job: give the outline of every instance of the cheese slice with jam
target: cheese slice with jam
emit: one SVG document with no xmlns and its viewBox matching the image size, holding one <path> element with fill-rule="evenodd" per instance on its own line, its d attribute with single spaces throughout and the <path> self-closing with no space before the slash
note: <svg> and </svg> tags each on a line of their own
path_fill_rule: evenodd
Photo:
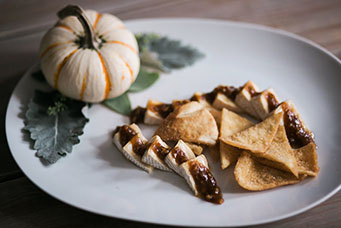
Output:
<svg viewBox="0 0 341 228">
<path fill-rule="evenodd" d="M 113 142 L 121 153 L 129 160 L 137 166 L 150 173 L 153 171 L 153 167 L 142 162 L 142 157 L 146 149 L 147 139 L 143 135 L 139 128 L 136 124 L 129 125 L 125 125 L 116 129 L 113 138 Z"/>
<path fill-rule="evenodd" d="M 218 186 L 216 181 L 208 166 L 207 158 L 203 155 L 201 155 L 185 162 L 180 165 L 180 170 L 182 175 L 196 196 L 201 198 L 207 201 L 218 204 L 222 204 L 224 201 L 222 197 L 222 192 Z"/>
<path fill-rule="evenodd" d="M 195 154 L 194 153 L 186 143 L 181 140 L 180 139 L 177 143 L 171 150 L 165 158 L 165 163 L 174 171 L 180 175 L 182 175 L 179 167 L 180 167 L 181 164 L 191 159 L 195 158 Z"/>
<path fill-rule="evenodd" d="M 159 136 L 155 135 L 149 140 L 148 145 L 149 145 L 146 150 L 142 158 L 142 162 L 151 166 L 158 169 L 171 172 L 172 171 L 165 162 L 164 160 L 167 155 L 170 151 L 169 147 Z"/>
</svg>

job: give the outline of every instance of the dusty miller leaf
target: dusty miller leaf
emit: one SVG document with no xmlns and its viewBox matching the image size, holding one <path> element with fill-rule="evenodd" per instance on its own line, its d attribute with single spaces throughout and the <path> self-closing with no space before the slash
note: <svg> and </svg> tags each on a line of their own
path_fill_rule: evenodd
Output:
<svg viewBox="0 0 341 228">
<path fill-rule="evenodd" d="M 44 92 L 36 90 L 33 98 L 28 105 L 28 109 L 25 116 L 25 128 L 23 129 L 30 131 L 30 136 L 35 142 L 34 147 L 37 151 L 37 156 L 42 158 L 51 163 L 55 163 L 60 158 L 66 156 L 67 153 L 71 153 L 73 145 L 78 144 L 80 141 L 78 137 L 83 134 L 83 129 L 88 120 L 82 113 L 82 109 L 86 104 L 86 103 L 69 99 L 63 96 L 58 92 L 55 91 L 51 92 Z"/>
<path fill-rule="evenodd" d="M 184 45 L 178 40 L 174 40 L 164 36 L 160 36 L 156 34 L 152 33 L 144 33 L 140 34 L 135 35 L 139 45 L 141 65 L 154 68 L 159 71 L 165 72 L 169 72 L 173 69 L 178 69 L 187 66 L 191 65 L 195 62 L 200 59 L 204 56 L 203 54 L 193 47 L 188 45 Z"/>
<path fill-rule="evenodd" d="M 149 72 L 142 68 L 140 68 L 140 70 L 136 80 L 135 81 L 131 86 L 128 91 L 131 92 L 139 92 L 145 89 L 146 89 L 156 82 L 159 77 L 159 73 L 153 72 Z"/>
<path fill-rule="evenodd" d="M 130 114 L 131 110 L 131 105 L 130 100 L 126 92 L 120 96 L 115 98 L 105 100 L 103 103 L 109 108 L 121 114 L 129 116 L 128 115 Z"/>
</svg>

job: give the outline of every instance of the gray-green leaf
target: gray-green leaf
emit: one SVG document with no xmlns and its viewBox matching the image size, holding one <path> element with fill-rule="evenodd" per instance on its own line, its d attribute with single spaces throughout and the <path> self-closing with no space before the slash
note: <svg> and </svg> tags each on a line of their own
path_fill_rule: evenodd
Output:
<svg viewBox="0 0 341 228">
<path fill-rule="evenodd" d="M 149 72 L 145 70 L 142 68 L 140 68 L 140 70 L 136 80 L 135 81 L 131 86 L 128 91 L 131 92 L 139 92 L 149 87 L 154 83 L 156 82 L 159 77 L 159 73 L 153 72 Z"/>
<path fill-rule="evenodd" d="M 30 136 L 35 142 L 34 147 L 37 151 L 37 156 L 42 158 L 51 163 L 55 163 L 60 158 L 66 156 L 67 153 L 71 153 L 73 145 L 78 144 L 80 141 L 78 137 L 83 134 L 83 129 L 85 125 L 89 120 L 83 115 L 81 110 L 86 104 L 86 103 L 69 99 L 63 96 L 58 92 L 55 91 L 51 92 L 44 92 L 36 90 L 33 98 L 28 105 L 28 109 L 26 113 L 25 125 L 24 129 L 30 131 Z"/>
<path fill-rule="evenodd" d="M 115 98 L 105 100 L 103 103 L 109 108 L 121 114 L 128 115 L 130 114 L 131 110 L 131 105 L 130 100 L 126 92 L 120 96 Z"/>
<path fill-rule="evenodd" d="M 204 55 L 192 46 L 182 44 L 181 41 L 169 39 L 168 37 L 163 37 L 153 33 L 147 33 L 145 34 L 140 34 L 136 35 L 139 46 L 141 65 L 154 68 L 155 70 L 165 72 L 169 72 L 173 69 L 178 69 L 192 64 L 203 57 Z"/>
</svg>

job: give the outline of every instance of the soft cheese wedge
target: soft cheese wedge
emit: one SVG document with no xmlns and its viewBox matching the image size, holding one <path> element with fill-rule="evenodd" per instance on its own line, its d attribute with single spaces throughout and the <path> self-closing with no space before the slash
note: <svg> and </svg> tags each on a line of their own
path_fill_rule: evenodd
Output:
<svg viewBox="0 0 341 228">
<path fill-rule="evenodd" d="M 216 141 L 218 137 L 218 128 L 215 120 L 211 113 L 207 110 L 204 106 L 197 102 L 191 102 L 181 106 L 173 112 L 160 124 L 155 133 L 155 135 L 159 135 L 163 140 L 168 141 L 175 141 L 182 140 L 187 142 L 208 145 L 215 145 Z"/>
<path fill-rule="evenodd" d="M 172 171 L 164 161 L 165 158 L 170 151 L 170 149 L 168 145 L 164 142 L 162 140 L 159 136 L 156 135 L 151 138 L 148 143 L 149 146 L 147 148 L 143 156 L 142 157 L 142 162 L 151 166 L 158 169 L 166 171 Z"/>
<path fill-rule="evenodd" d="M 272 88 L 268 88 L 270 89 L 265 90 L 259 94 L 253 97 L 252 96 L 251 103 L 259 118 L 263 120 L 266 119 L 271 112 L 276 109 L 279 104 L 279 101 L 273 89 Z"/>
<path fill-rule="evenodd" d="M 222 204 L 224 201 L 222 197 L 222 193 L 219 187 L 208 166 L 207 159 L 203 154 L 199 156 L 186 162 L 180 165 L 180 169 L 183 176 L 190 187 L 193 191 L 195 195 L 207 201 L 218 204 Z"/>
<path fill-rule="evenodd" d="M 115 129 L 112 139 L 113 144 L 121 151 L 122 151 L 124 145 L 130 141 L 135 135 L 142 135 L 142 133 L 139 127 L 135 124 L 130 124 L 132 125 L 124 125 Z"/>
<path fill-rule="evenodd" d="M 253 107 L 253 106 L 251 103 L 252 97 L 256 96 L 258 93 L 259 89 L 252 81 L 248 81 L 242 88 L 240 91 L 237 95 L 235 101 L 236 104 L 246 112 L 257 119 L 259 119 L 260 118 L 257 113 Z"/>
<path fill-rule="evenodd" d="M 231 111 L 238 113 L 242 113 L 244 112 L 241 108 L 237 106 L 235 102 L 222 93 L 218 93 L 212 105 L 215 108 L 219 110 L 221 110 L 224 108 L 225 108 Z"/>
<path fill-rule="evenodd" d="M 145 151 L 146 147 L 147 140 L 142 134 L 138 126 L 134 124 L 129 126 L 125 125 L 116 129 L 113 137 L 113 141 L 116 146 L 122 153 L 125 157 L 137 166 L 150 173 L 153 171 L 153 167 L 142 162 L 142 157 Z"/>
<path fill-rule="evenodd" d="M 171 150 L 167 155 L 164 160 L 167 165 L 174 171 L 180 175 L 182 175 L 182 174 L 179 167 L 182 163 L 187 161 L 196 157 L 192 150 L 190 148 L 186 143 L 181 140 L 180 139 L 177 143 Z"/>
<path fill-rule="evenodd" d="M 171 104 L 167 104 L 154 100 L 148 100 L 148 101 L 144 118 L 144 123 L 150 125 L 157 125 L 161 123 L 165 117 L 169 115 L 173 110 L 173 106 Z"/>
</svg>

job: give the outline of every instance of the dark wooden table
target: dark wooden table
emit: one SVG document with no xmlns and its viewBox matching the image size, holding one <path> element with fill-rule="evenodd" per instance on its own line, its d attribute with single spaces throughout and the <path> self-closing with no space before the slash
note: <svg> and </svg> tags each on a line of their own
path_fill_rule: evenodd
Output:
<svg viewBox="0 0 341 228">
<path fill-rule="evenodd" d="M 70 1 L 65 0 L 57 1 L 29 0 L 0 0 L 0 159 L 0 227 L 4 228 L 11 227 L 133 227 L 159 227 L 159 226 L 127 221 L 95 215 L 69 206 L 51 197 L 30 182 L 23 174 L 15 163 L 9 151 L 5 134 L 5 114 L 9 98 L 16 84 L 26 69 L 38 60 L 38 49 L 40 40 L 44 31 L 52 25 L 56 19 L 55 13 Z M 175 0 L 171 1 L 163 0 L 99 0 L 95 1 L 85 0 L 75 0 L 71 2 L 102 12 L 110 12 L 124 20 L 136 18 L 157 17 L 188 17 L 211 18 L 241 21 L 261 24 L 286 30 L 308 38 L 325 47 L 340 58 L 341 54 L 341 0 L 335 0 L 234 0 Z M 258 227 L 341 227 L 341 193 L 337 193 L 333 197 L 316 207 L 299 215 L 280 221 L 260 226 Z"/>
</svg>

